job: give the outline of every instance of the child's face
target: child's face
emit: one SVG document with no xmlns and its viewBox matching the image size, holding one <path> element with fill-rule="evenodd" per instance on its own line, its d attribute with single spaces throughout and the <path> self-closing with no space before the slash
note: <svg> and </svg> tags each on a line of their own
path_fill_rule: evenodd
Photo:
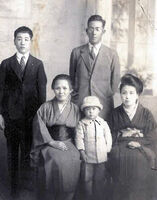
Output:
<svg viewBox="0 0 157 200">
<path fill-rule="evenodd" d="M 89 106 L 91 107 L 86 107 L 84 110 L 84 112 L 85 116 L 89 119 L 93 119 L 91 120 L 97 119 L 95 118 L 99 115 L 100 109 L 98 107 L 94 106 Z"/>
<path fill-rule="evenodd" d="M 72 89 L 71 89 L 67 80 L 57 80 L 54 86 L 54 90 L 53 88 L 56 97 L 58 101 L 62 102 L 66 101 L 69 97 L 71 92 L 72 92 Z"/>
<path fill-rule="evenodd" d="M 24 54 L 30 51 L 31 43 L 32 40 L 31 39 L 29 34 L 27 33 L 19 32 L 16 37 L 14 41 L 14 43 L 19 53 Z"/>
</svg>

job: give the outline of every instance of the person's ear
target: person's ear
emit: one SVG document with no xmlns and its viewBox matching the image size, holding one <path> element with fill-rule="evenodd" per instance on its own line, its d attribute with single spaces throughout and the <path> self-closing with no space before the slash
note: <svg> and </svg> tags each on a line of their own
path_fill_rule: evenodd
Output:
<svg viewBox="0 0 157 200">
<path fill-rule="evenodd" d="M 103 30 L 103 34 L 105 34 L 106 30 L 104 28 Z"/>
<path fill-rule="evenodd" d="M 139 97 L 138 97 L 135 102 L 137 104 L 139 101 Z"/>
<path fill-rule="evenodd" d="M 72 88 L 70 91 L 70 95 L 73 91 L 73 90 Z"/>
<path fill-rule="evenodd" d="M 88 28 L 86 28 L 86 33 L 88 33 Z"/>
</svg>

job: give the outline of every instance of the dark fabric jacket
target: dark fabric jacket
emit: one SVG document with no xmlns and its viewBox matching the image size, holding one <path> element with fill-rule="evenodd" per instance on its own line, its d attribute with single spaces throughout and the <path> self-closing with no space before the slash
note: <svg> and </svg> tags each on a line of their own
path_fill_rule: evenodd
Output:
<svg viewBox="0 0 157 200">
<path fill-rule="evenodd" d="M 42 61 L 30 55 L 29 56 L 25 69 L 24 73 L 22 73 L 20 66 L 16 58 L 16 54 L 13 56 L 2 61 L 0 68 L 0 114 L 2 114 L 4 118 L 5 119 L 9 119 L 8 118 L 12 120 L 23 119 L 32 120 L 37 110 L 42 103 L 45 102 L 46 98 L 46 83 L 47 81 Z"/>
</svg>

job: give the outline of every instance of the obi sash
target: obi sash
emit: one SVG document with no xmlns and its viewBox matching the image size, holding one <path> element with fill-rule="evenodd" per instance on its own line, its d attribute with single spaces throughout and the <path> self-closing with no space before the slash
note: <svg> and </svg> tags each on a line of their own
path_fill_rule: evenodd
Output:
<svg viewBox="0 0 157 200">
<path fill-rule="evenodd" d="M 74 128 L 70 127 L 68 127 L 65 125 L 54 125 L 51 127 L 47 127 L 52 138 L 52 139 L 60 141 L 64 141 L 70 139 L 74 139 Z"/>
</svg>

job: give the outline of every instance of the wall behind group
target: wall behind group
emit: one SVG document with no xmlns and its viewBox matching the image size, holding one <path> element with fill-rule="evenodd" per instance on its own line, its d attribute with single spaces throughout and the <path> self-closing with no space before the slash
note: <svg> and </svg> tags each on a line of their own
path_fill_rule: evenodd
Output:
<svg viewBox="0 0 157 200">
<path fill-rule="evenodd" d="M 81 35 L 86 33 L 84 32 L 85 27 L 84 20 L 86 12 L 85 12 L 87 3 L 86 0 L 61 0 L 57 1 L 53 0 L 10 0 L 6 1 L 4 0 L 0 0 L 0 10 L 3 12 L 0 12 L 0 44 L 1 48 L 0 55 L 0 62 L 4 59 L 13 55 L 16 50 L 14 44 L 14 36 L 13 38 L 14 30 L 17 28 L 24 25 L 30 27 L 33 31 L 34 35 L 33 40 L 31 51 L 32 54 L 42 60 L 43 60 L 48 81 L 47 88 L 47 99 L 50 99 L 53 95 L 51 88 L 51 82 L 55 75 L 61 73 L 68 73 L 69 63 L 69 59 L 72 48 L 79 45 L 84 42 L 81 38 L 85 38 Z"/>
<path fill-rule="evenodd" d="M 157 62 L 156 52 L 157 46 L 157 5 L 156 0 L 134 0 L 130 1 L 122 0 L 57 0 L 0 0 L 0 44 L 1 48 L 0 55 L 0 62 L 4 59 L 14 54 L 15 50 L 13 34 L 15 29 L 23 25 L 28 26 L 33 30 L 34 34 L 31 52 L 32 54 L 42 60 L 43 60 L 48 81 L 47 88 L 47 99 L 52 98 L 53 94 L 51 90 L 51 82 L 55 75 L 62 73 L 68 73 L 69 69 L 69 62 L 71 50 L 75 47 L 81 45 L 87 41 L 86 31 L 85 30 L 88 17 L 93 14 L 100 14 L 106 20 L 105 33 L 103 40 L 104 44 L 117 50 L 120 58 L 121 70 L 121 75 L 129 69 L 129 70 L 138 72 L 143 78 L 148 79 L 152 78 L 151 82 L 147 84 L 147 88 L 152 90 L 152 94 L 157 94 L 156 83 L 157 85 L 157 70 L 156 66 Z"/>
</svg>

